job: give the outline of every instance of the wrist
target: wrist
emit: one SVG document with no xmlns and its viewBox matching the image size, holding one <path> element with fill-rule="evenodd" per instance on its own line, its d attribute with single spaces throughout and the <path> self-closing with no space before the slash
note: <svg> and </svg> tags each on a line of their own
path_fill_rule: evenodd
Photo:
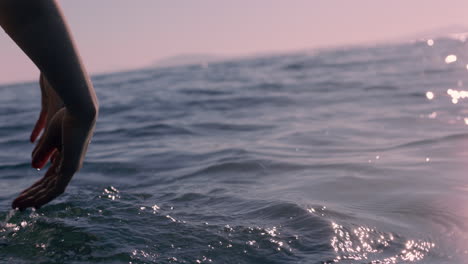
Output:
<svg viewBox="0 0 468 264">
<path fill-rule="evenodd" d="M 74 119 L 84 124 L 94 124 L 96 121 L 98 116 L 99 110 L 98 104 L 96 103 L 92 103 L 81 107 L 78 109 L 67 107 L 65 106 L 66 111 L 67 115 L 71 116 Z"/>
</svg>

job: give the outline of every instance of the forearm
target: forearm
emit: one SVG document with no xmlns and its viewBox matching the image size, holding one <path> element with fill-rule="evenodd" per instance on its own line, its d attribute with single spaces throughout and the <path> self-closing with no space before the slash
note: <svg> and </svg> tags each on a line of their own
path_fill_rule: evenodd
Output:
<svg viewBox="0 0 468 264">
<path fill-rule="evenodd" d="M 62 100 L 69 113 L 78 119 L 88 123 L 94 123 L 98 112 L 98 103 L 93 86 L 83 66 L 60 10 L 54 0 L 0 0 L 0 25 L 5 31 L 37 66 Z"/>
</svg>

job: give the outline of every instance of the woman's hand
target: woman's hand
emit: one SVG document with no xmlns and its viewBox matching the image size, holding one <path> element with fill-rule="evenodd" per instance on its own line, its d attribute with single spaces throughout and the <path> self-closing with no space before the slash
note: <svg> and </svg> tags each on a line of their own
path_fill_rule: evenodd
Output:
<svg viewBox="0 0 468 264">
<path fill-rule="evenodd" d="M 94 120 L 79 119 L 72 116 L 63 105 L 62 101 L 57 95 L 45 78 L 41 75 L 40 82 L 42 98 L 42 106 L 40 116 L 34 128 L 30 138 L 31 142 L 35 141 L 41 131 L 45 128 L 44 132 L 37 144 L 32 154 L 32 166 L 38 169 L 43 168 L 50 159 L 51 165 L 44 176 L 30 187 L 22 192 L 17 199 L 14 200 L 12 207 L 22 209 L 29 207 L 34 207 L 38 208 L 54 199 L 65 191 L 68 184 L 76 171 L 81 167 L 88 144 L 94 128 Z"/>
<path fill-rule="evenodd" d="M 89 121 L 84 121 L 70 115 L 66 108 L 61 108 L 51 119 L 41 139 L 32 154 L 32 161 L 33 167 L 40 169 L 51 159 L 52 164 L 42 178 L 24 191 L 13 202 L 12 207 L 22 210 L 28 207 L 33 207 L 38 208 L 54 199 L 64 192 L 73 175 L 81 168 L 88 144 L 93 132 L 95 120 Z"/>
</svg>

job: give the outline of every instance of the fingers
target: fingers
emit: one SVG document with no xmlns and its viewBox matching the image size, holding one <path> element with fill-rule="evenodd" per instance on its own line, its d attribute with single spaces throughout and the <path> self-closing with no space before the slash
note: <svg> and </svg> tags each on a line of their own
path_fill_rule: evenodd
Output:
<svg viewBox="0 0 468 264">
<path fill-rule="evenodd" d="M 12 204 L 12 208 L 23 210 L 29 207 L 34 207 L 38 208 L 54 199 L 59 196 L 62 192 L 63 188 L 58 184 L 60 175 L 57 169 L 59 167 L 58 162 L 52 165 L 47 172 L 44 177 L 25 190 L 14 200 Z"/>
<path fill-rule="evenodd" d="M 56 190 L 52 192 L 47 192 L 45 193 L 36 200 L 35 199 L 34 205 L 32 205 L 35 209 L 39 209 L 44 205 L 53 200 L 59 196 L 64 192 L 60 190 Z"/>
<path fill-rule="evenodd" d="M 13 201 L 12 206 L 14 209 L 18 208 L 21 210 L 25 209 L 29 207 L 35 206 L 35 202 L 38 198 L 43 196 L 47 192 L 52 191 L 51 185 L 50 187 L 52 180 L 52 178 L 48 178 L 41 181 L 41 183 L 34 187 L 30 187 Z"/>
<path fill-rule="evenodd" d="M 62 108 L 54 114 L 50 121 L 46 121 L 47 126 L 32 155 L 32 165 L 36 168 L 42 168 L 50 158 L 52 161 L 52 165 L 41 179 L 25 190 L 13 201 L 12 208 L 18 208 L 22 210 L 28 207 L 34 207 L 38 208 L 54 199 L 64 192 L 72 177 L 81 166 L 94 126 L 94 121 L 89 123 L 78 119 L 68 113 L 66 108 Z"/>
<path fill-rule="evenodd" d="M 53 189 L 45 187 L 34 194 L 35 195 L 29 196 L 25 196 L 21 197 L 22 199 L 19 198 L 13 202 L 12 206 L 15 210 L 17 208 L 22 211 L 23 210 L 29 207 L 33 207 L 37 209 L 41 207 L 59 196 L 64 192 L 54 188 Z"/>
<path fill-rule="evenodd" d="M 40 185 L 46 180 L 57 173 L 58 163 L 58 162 L 56 163 L 52 163 L 51 167 L 49 168 L 44 176 L 33 184 L 33 185 L 26 189 L 21 192 L 20 196 L 30 191 L 34 191 L 34 188 L 38 187 Z"/>
<path fill-rule="evenodd" d="M 37 138 L 41 131 L 45 126 L 47 117 L 47 112 L 43 109 L 41 112 L 39 117 L 35 125 L 30 137 L 30 142 L 33 143 Z"/>
<path fill-rule="evenodd" d="M 12 208 L 14 209 L 18 208 L 19 210 L 23 210 L 29 207 L 32 207 L 36 205 L 36 200 L 40 197 L 44 196 L 48 189 L 47 187 L 41 185 L 42 188 L 38 188 L 35 192 L 31 193 L 32 192 L 28 192 L 23 195 L 20 196 L 14 200 L 12 204 Z M 46 182 L 42 183 L 45 184 Z"/>
<path fill-rule="evenodd" d="M 42 189 L 33 196 L 25 197 L 25 198 L 20 200 L 20 199 L 14 201 L 11 208 L 16 209 L 17 207 L 20 211 L 27 209 L 25 208 L 33 207 L 37 209 L 38 209 L 47 203 L 58 197 L 59 195 L 63 193 L 63 192 L 53 189 L 49 189 L 43 188 L 45 189 Z"/>
</svg>

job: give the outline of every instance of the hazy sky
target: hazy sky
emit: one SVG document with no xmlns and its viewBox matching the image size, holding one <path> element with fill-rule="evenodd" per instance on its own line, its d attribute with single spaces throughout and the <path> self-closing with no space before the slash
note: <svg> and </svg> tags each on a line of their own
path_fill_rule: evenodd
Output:
<svg viewBox="0 0 468 264">
<path fill-rule="evenodd" d="M 88 71 L 94 73 L 136 68 L 152 64 L 159 59 L 173 55 L 198 53 L 222 55 L 241 55 L 268 52 L 278 52 L 308 49 L 319 47 L 374 42 L 406 36 L 454 25 L 468 26 L 468 0 L 460 0 L 295 0 L 136 0 L 59 0 Z M 36 79 L 38 75 L 36 68 L 2 30 L 0 36 L 0 83 L 9 83 L 19 81 Z"/>
</svg>

